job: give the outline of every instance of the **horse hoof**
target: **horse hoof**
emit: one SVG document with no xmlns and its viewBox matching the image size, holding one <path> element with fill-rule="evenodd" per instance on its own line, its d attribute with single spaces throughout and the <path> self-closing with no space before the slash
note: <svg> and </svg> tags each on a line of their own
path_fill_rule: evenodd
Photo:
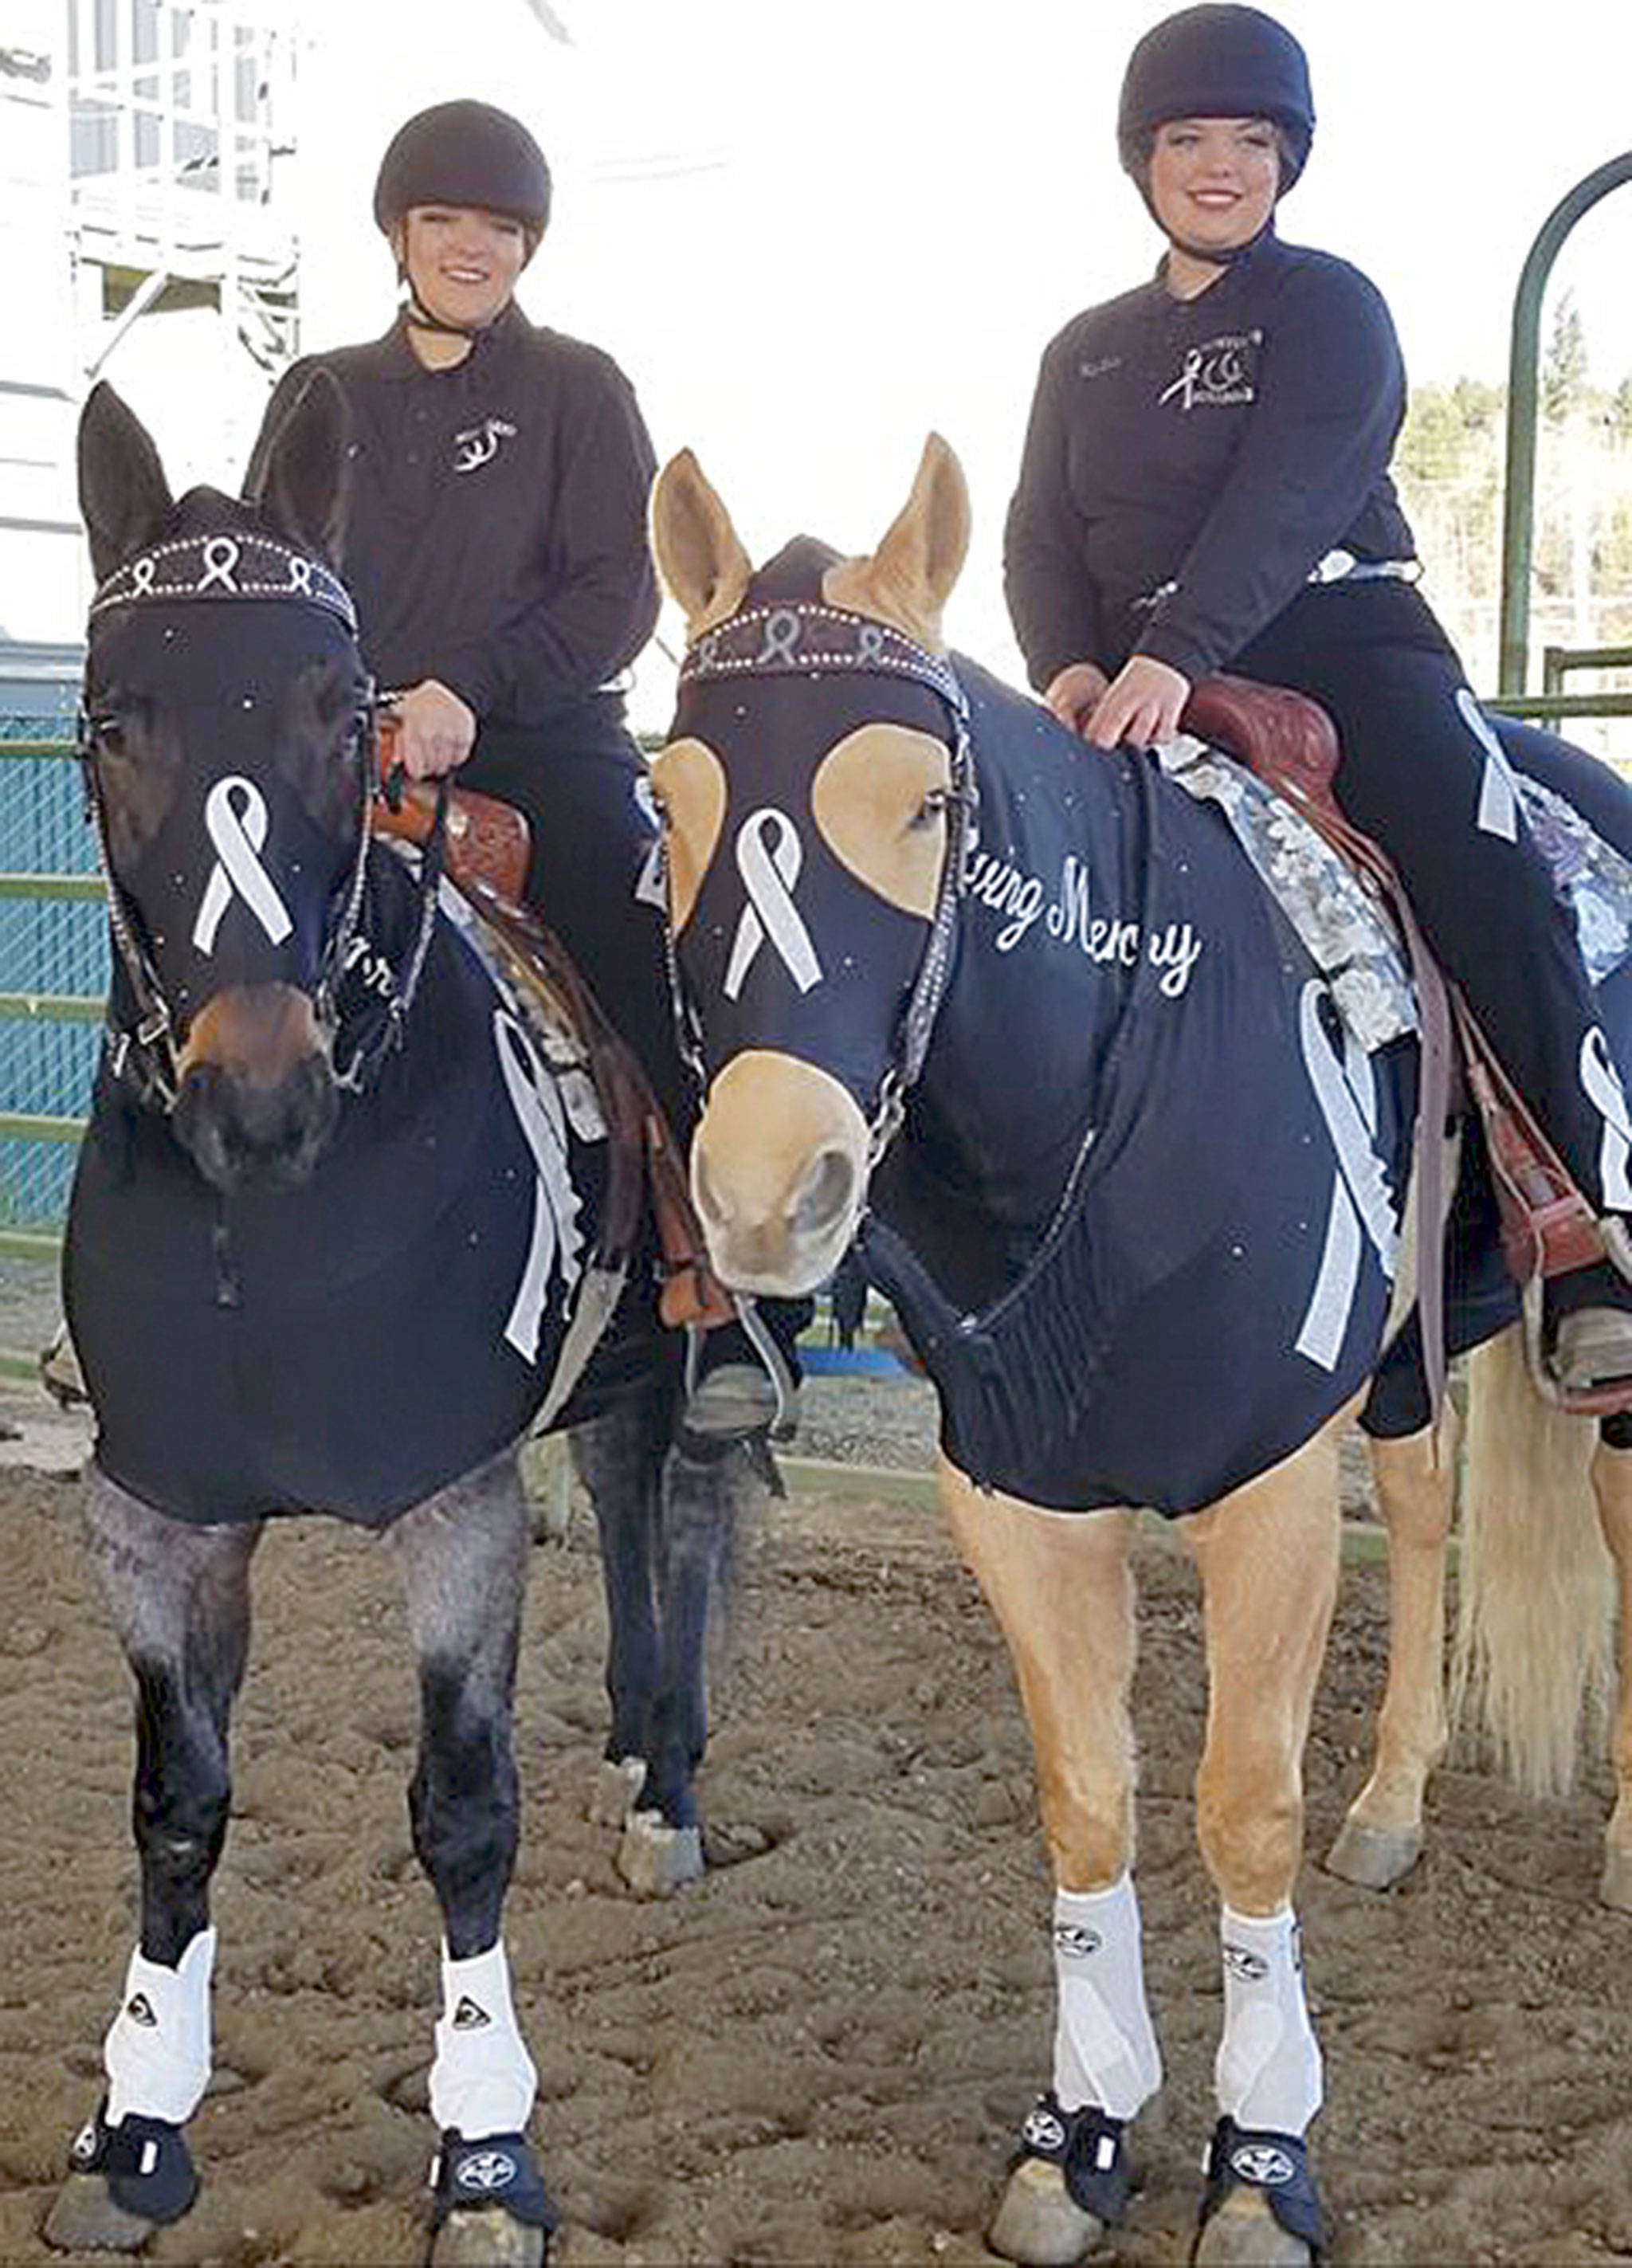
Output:
<svg viewBox="0 0 1632 2268">
<path fill-rule="evenodd" d="M 1606 1852 L 1599 1889 L 1600 1900 L 1607 1908 L 1622 1912 L 1632 1912 L 1632 1851 L 1622 1849 L 1610 1849 Z"/>
<path fill-rule="evenodd" d="M 103 2176 L 90 2174 L 70 2174 L 59 2192 L 42 2227 L 43 2240 L 55 2250 L 70 2253 L 99 2250 L 134 2254 L 145 2243 L 158 2224 L 127 2210 L 115 2201 Z"/>
<path fill-rule="evenodd" d="M 544 2268 L 548 2233 L 544 2228 L 519 2220 L 498 2205 L 482 2208 L 462 2208 L 450 2214 L 435 2234 L 429 2256 L 430 2268 Z"/>
<path fill-rule="evenodd" d="M 628 1886 L 641 1896 L 664 1897 L 703 1877 L 705 1867 L 699 1828 L 673 1828 L 666 1825 L 657 1812 L 631 1812 L 625 1826 L 617 1858 L 618 1869 Z"/>
<path fill-rule="evenodd" d="M 1061 2167 L 1036 2158 L 1026 2158 L 1013 2171 L 989 2233 L 988 2244 L 996 2254 L 1029 2268 L 1070 2268 L 1103 2237 L 1106 2225 L 1094 2215 L 1081 2209 L 1069 2195 Z"/>
<path fill-rule="evenodd" d="M 1314 2256 L 1304 2240 L 1280 2226 L 1260 2192 L 1246 2188 L 1235 2190 L 1223 2200 L 1202 2230 L 1192 2256 L 1195 2268 L 1308 2268 Z"/>
<path fill-rule="evenodd" d="M 644 1762 L 636 1756 L 616 1760 L 602 1759 L 590 1800 L 587 1816 L 592 1824 L 622 1830 L 629 1818 L 644 1777 Z"/>
<path fill-rule="evenodd" d="M 1346 1821 L 1324 1862 L 1327 1871 L 1356 1886 L 1379 1891 L 1393 1887 L 1411 1871 L 1421 1853 L 1422 1837 L 1420 1827 L 1390 1830 L 1372 1827 L 1352 1819 Z"/>
</svg>

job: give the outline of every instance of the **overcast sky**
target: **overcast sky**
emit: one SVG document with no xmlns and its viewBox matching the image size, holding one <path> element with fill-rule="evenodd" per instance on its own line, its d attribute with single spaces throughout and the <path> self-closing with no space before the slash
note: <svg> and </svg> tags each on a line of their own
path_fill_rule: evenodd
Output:
<svg viewBox="0 0 1632 2268">
<path fill-rule="evenodd" d="M 977 543 L 949 622 L 956 641 L 1011 674 L 1017 667 L 996 587 L 997 539 L 1040 350 L 1067 315 L 1148 273 L 1158 241 L 1114 154 L 1115 93 L 1129 46 L 1163 9 L 1117 0 L 551 0 L 572 41 L 553 40 L 522 0 L 464 0 L 460 7 L 340 0 L 324 14 L 311 8 L 301 191 L 306 343 L 373 335 L 390 317 L 393 278 L 367 211 L 373 172 L 388 132 L 420 104 L 463 92 L 504 103 L 534 127 L 556 173 L 556 220 L 523 287 L 529 313 L 608 347 L 635 379 L 660 455 L 694 445 L 757 557 L 801 527 L 850 549 L 871 543 L 904 496 L 925 431 L 937 427 L 964 457 L 974 498 Z M 1632 144 L 1632 11 L 1624 0 L 1555 0 L 1520 17 L 1452 0 L 1290 0 L 1282 12 L 1309 48 L 1320 122 L 1311 169 L 1282 212 L 1283 233 L 1344 254 L 1371 273 L 1393 305 L 1414 379 L 1504 375 L 1513 286 L 1535 229 L 1576 180 Z M 1610 195 L 1575 232 L 1552 290 L 1576 289 L 1596 375 L 1612 385 L 1632 368 L 1632 185 Z"/>
</svg>

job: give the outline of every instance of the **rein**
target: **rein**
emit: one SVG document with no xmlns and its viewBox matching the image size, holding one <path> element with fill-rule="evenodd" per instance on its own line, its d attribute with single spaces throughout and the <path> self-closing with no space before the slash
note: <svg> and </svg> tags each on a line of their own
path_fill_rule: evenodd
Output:
<svg viewBox="0 0 1632 2268">
<path fill-rule="evenodd" d="M 368 815 L 379 787 L 377 769 L 380 705 L 371 681 L 348 740 L 344 756 L 356 770 L 357 792 L 357 850 L 323 953 L 312 999 L 337 1086 L 349 1094 L 365 1093 L 401 1037 L 424 967 L 435 924 L 445 834 L 447 784 L 438 783 L 434 823 L 422 856 L 415 931 L 370 1029 L 358 1039 L 343 1064 L 337 1059 L 342 1021 L 337 993 L 358 940 L 370 843 Z M 257 531 L 177 538 L 152 546 L 121 564 L 99 585 L 88 610 L 91 622 L 109 610 L 196 600 L 282 600 L 316 608 L 336 619 L 355 645 L 357 617 L 347 586 L 323 561 Z M 133 1087 L 139 1102 L 168 1116 L 176 1108 L 180 1087 L 175 1020 L 151 954 L 140 936 L 110 853 L 104 786 L 98 768 L 106 727 L 81 695 L 76 735 L 86 806 L 107 895 L 114 947 L 132 1000 L 133 1014 L 121 1021 L 110 998 L 107 1029 L 112 1076 Z"/>
<path fill-rule="evenodd" d="M 744 610 L 697 638 L 679 672 L 679 692 L 698 683 L 783 675 L 815 677 L 849 673 L 901 678 L 926 686 L 939 696 L 952 715 L 951 781 L 942 800 L 948 820 L 948 842 L 930 932 L 868 1123 L 870 1167 L 876 1166 L 903 1122 L 908 1096 L 921 1074 L 950 976 L 968 850 L 979 810 L 967 697 L 948 659 L 876 619 L 812 601 L 790 601 Z M 700 1017 L 686 993 L 670 917 L 666 870 L 664 878 L 665 958 L 680 1049 L 700 1094 L 707 1089 Z"/>
</svg>

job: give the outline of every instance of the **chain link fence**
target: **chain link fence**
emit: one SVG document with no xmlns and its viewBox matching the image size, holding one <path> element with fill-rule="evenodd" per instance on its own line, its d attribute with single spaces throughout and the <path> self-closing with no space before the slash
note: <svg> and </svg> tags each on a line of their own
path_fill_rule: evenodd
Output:
<svg viewBox="0 0 1632 2268">
<path fill-rule="evenodd" d="M 88 1106 L 108 974 L 106 914 L 77 766 L 71 760 L 75 682 L 0 685 L 0 1231 L 50 1233 L 60 1228 L 73 1168 L 76 1124 Z"/>
</svg>

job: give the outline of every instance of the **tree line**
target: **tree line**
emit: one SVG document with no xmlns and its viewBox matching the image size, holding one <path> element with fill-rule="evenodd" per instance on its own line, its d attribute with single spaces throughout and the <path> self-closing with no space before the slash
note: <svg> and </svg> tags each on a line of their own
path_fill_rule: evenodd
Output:
<svg viewBox="0 0 1632 2268">
<path fill-rule="evenodd" d="M 1531 608 L 1532 689 L 1540 689 L 1540 652 L 1547 644 L 1570 647 L 1632 646 L 1632 372 L 1611 389 L 1592 383 L 1584 326 L 1570 293 L 1561 297 L 1540 372 Z M 1425 591 L 1458 643 L 1475 687 L 1488 694 L 1496 683 L 1507 387 L 1464 377 L 1451 384 L 1415 386 L 1393 468 L 1424 564 Z M 1632 689 L 1632 667 L 1614 673 L 1571 674 L 1567 690 Z"/>
</svg>

